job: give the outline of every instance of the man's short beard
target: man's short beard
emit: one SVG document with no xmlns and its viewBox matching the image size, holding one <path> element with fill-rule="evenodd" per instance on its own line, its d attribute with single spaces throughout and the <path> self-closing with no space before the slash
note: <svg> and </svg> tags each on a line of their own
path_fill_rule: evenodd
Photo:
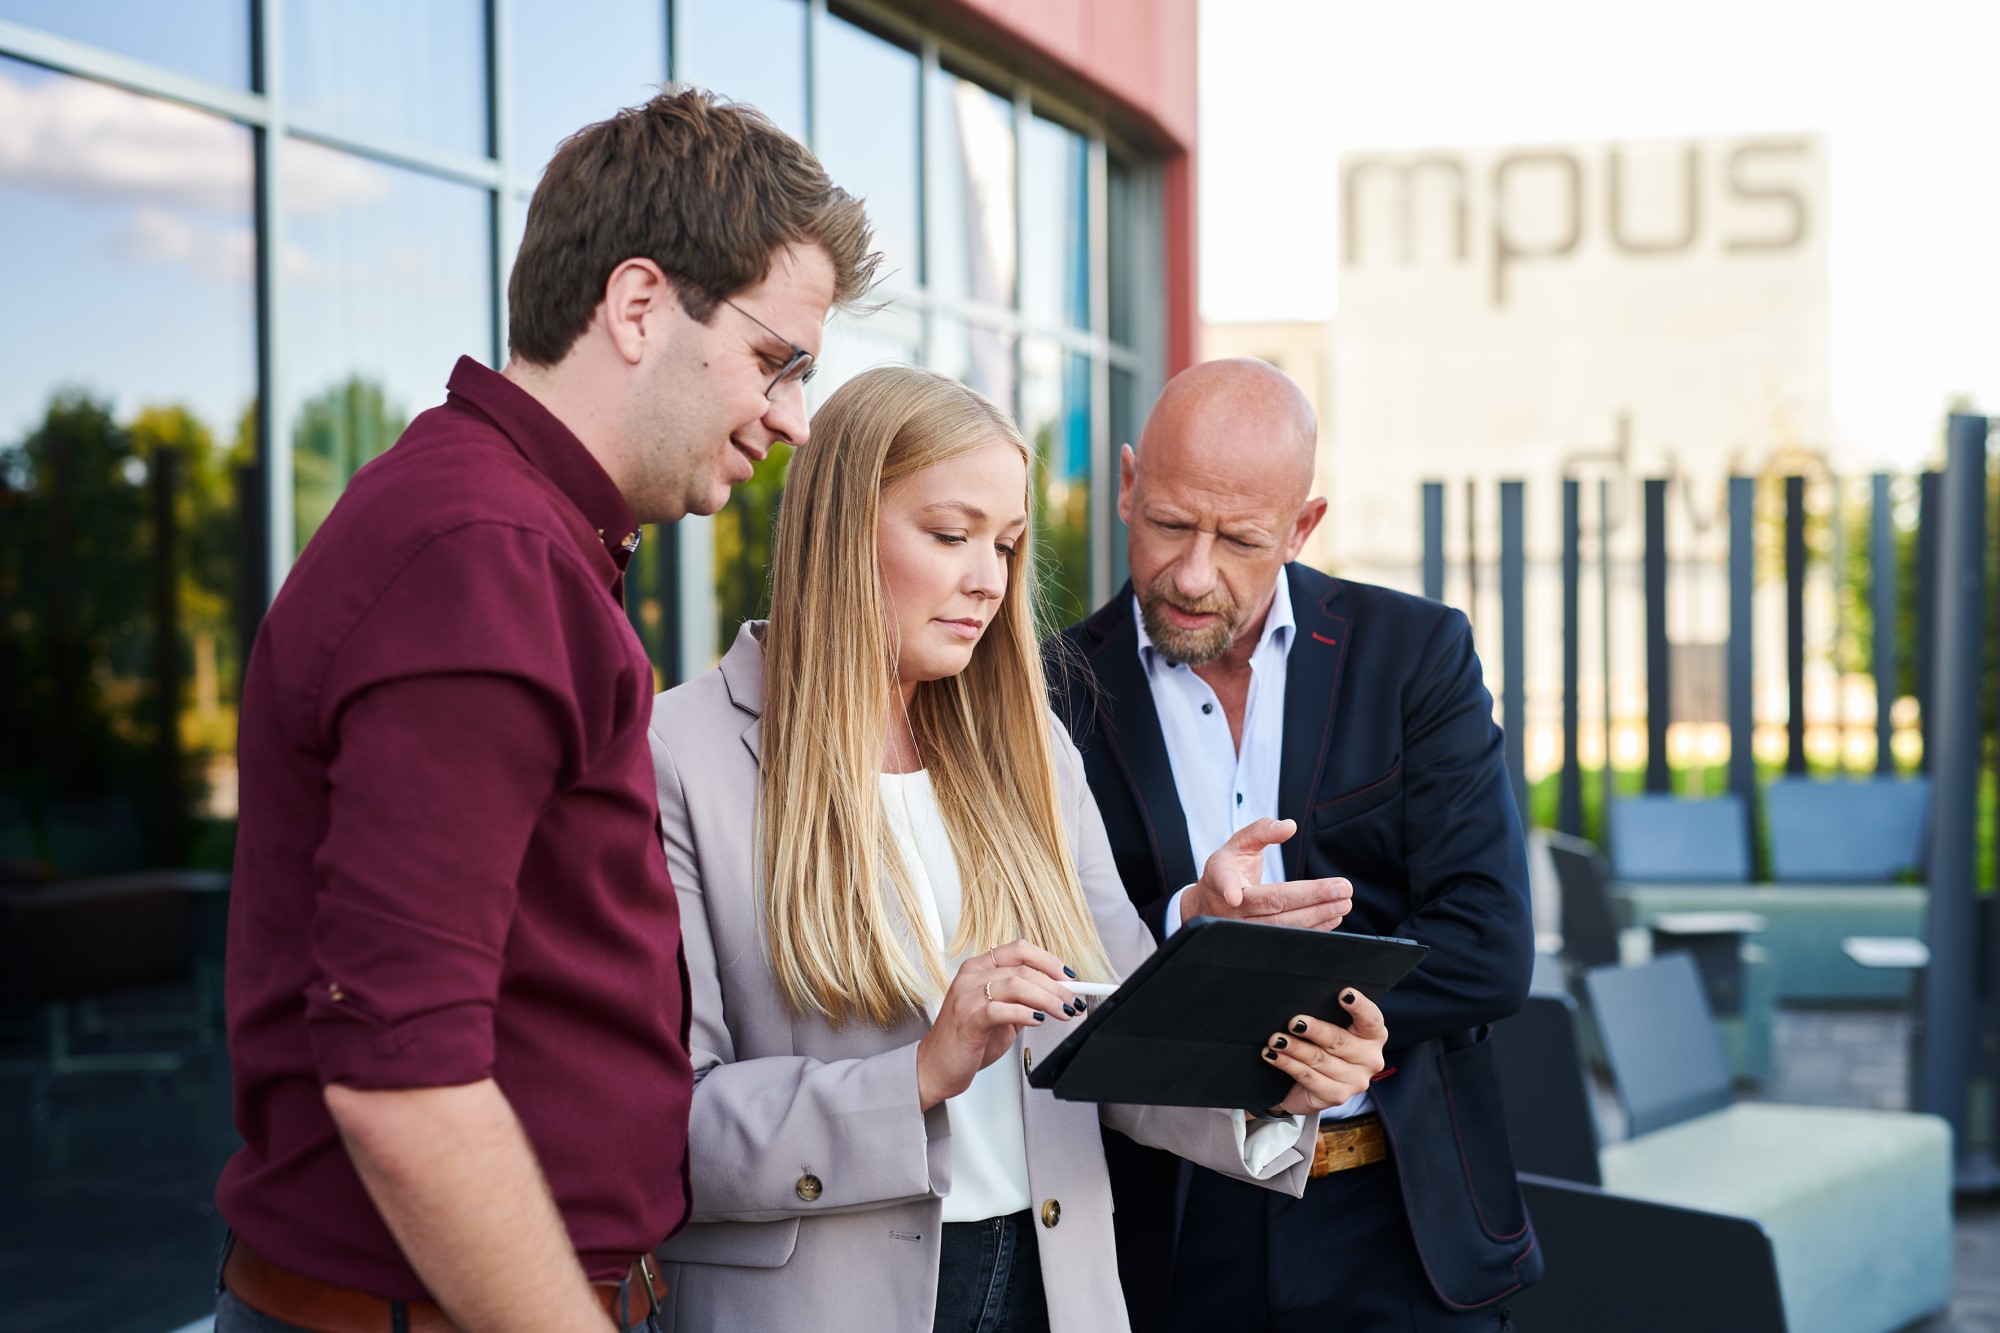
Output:
<svg viewBox="0 0 2000 1333">
<path fill-rule="evenodd" d="M 1193 613 L 1215 613 L 1218 617 L 1216 624 L 1197 630 L 1183 629 L 1168 619 L 1164 607 L 1172 600 L 1170 576 L 1164 574 L 1139 593 L 1142 620 L 1155 648 L 1175 665 L 1198 666 L 1214 660 L 1226 651 L 1238 632 L 1242 610 L 1220 585 L 1194 605 L 1180 605 L 1179 609 Z"/>
</svg>

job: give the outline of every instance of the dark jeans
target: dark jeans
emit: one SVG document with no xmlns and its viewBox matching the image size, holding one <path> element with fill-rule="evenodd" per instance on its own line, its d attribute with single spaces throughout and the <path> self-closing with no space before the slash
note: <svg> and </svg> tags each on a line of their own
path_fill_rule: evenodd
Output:
<svg viewBox="0 0 2000 1333">
<path fill-rule="evenodd" d="M 1009 1216 L 970 1223 L 943 1223 L 937 1301 L 932 1333 L 1047 1333 L 1049 1326 L 1032 1213 L 1026 1210 Z"/>
<path fill-rule="evenodd" d="M 1459 1312 L 1441 1303 L 1423 1272 L 1392 1163 L 1377 1162 L 1310 1181 L 1299 1199 L 1194 1169 L 1161 1333 L 1323 1333 L 1336 1329 L 1366 1330 L 1370 1333 L 1497 1333 L 1512 1327 L 1503 1304 Z"/>
</svg>

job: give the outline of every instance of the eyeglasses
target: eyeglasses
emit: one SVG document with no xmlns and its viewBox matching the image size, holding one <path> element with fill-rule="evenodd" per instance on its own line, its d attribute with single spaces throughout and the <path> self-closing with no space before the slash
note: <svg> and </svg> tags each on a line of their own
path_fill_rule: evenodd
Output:
<svg viewBox="0 0 2000 1333">
<path fill-rule="evenodd" d="M 766 386 L 765 395 L 768 400 L 775 400 L 779 391 L 795 381 L 802 384 L 810 381 L 816 371 L 813 354 L 796 344 L 726 297 L 719 297 L 720 301 L 744 316 L 773 337 L 786 344 L 790 353 L 782 367 Z"/>
</svg>

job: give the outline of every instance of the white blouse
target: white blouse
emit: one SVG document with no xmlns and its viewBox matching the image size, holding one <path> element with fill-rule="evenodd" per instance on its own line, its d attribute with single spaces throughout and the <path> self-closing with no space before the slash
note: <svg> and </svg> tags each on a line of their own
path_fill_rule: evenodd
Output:
<svg viewBox="0 0 2000 1333">
<path fill-rule="evenodd" d="M 1002 1058 L 979 1072 L 965 1092 L 946 1101 L 952 1139 L 952 1187 L 941 1208 L 944 1222 L 982 1221 L 1031 1207 L 1018 1062 Z M 926 771 L 880 775 L 886 818 L 914 883 L 926 926 L 940 951 L 956 933 L 962 910 L 962 888 L 956 856 Z M 1233 1114 L 1238 1149 L 1247 1168 L 1257 1174 L 1296 1143 L 1305 1122 L 1292 1115 L 1250 1123 L 1243 1112 Z M 946 976 L 953 975 L 970 953 L 946 959 Z M 927 1015 L 935 1021 L 938 1001 L 926 1005 Z"/>
<path fill-rule="evenodd" d="M 952 1189 L 943 1202 L 943 1222 L 979 1221 L 1023 1211 L 1031 1205 L 1018 1065 L 1003 1058 L 979 1071 L 966 1091 L 945 1102 L 951 1129 Z M 962 887 L 956 858 L 927 771 L 880 775 L 886 817 L 924 909 L 925 922 L 939 950 L 945 949 L 956 932 L 962 909 Z M 949 978 L 969 954 L 946 959 L 946 973 Z M 927 1007 L 933 1020 L 936 1015 L 936 1002 Z"/>
</svg>

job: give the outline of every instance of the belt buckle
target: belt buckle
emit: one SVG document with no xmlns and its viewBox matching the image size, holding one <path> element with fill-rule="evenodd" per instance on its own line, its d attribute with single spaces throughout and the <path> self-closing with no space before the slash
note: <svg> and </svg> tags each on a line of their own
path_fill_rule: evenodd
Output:
<svg viewBox="0 0 2000 1333">
<path fill-rule="evenodd" d="M 637 1264 L 644 1287 L 649 1314 L 656 1316 L 660 1313 L 659 1297 L 657 1293 L 658 1281 L 651 1264 L 650 1254 L 643 1253 L 638 1257 Z"/>
</svg>

